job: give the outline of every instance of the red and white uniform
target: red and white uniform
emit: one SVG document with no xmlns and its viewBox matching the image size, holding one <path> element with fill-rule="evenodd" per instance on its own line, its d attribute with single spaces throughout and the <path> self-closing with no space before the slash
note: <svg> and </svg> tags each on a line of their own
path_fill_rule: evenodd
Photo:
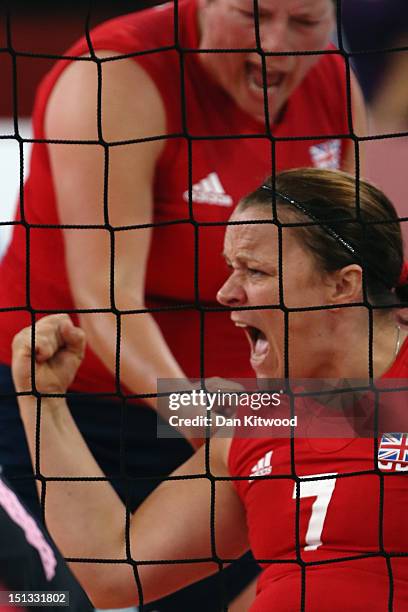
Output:
<svg viewBox="0 0 408 612">
<path fill-rule="evenodd" d="M 227 221 L 240 198 L 259 185 L 273 171 L 272 153 L 275 148 L 276 171 L 293 167 L 317 165 L 336 168 L 340 165 L 350 141 L 338 137 L 349 133 L 347 122 L 345 68 L 343 58 L 333 54 L 322 57 L 290 98 L 278 122 L 271 127 L 274 143 L 266 134 L 265 126 L 238 108 L 228 94 L 216 84 L 201 66 L 198 54 L 184 54 L 184 75 L 185 97 L 182 101 L 180 82 L 180 54 L 174 47 L 174 4 L 170 4 L 114 19 L 96 28 L 91 34 L 93 48 L 110 50 L 125 54 L 149 50 L 153 52 L 132 56 L 153 79 L 163 99 L 167 117 L 167 131 L 170 137 L 157 164 L 154 181 L 154 222 L 186 220 L 202 223 Z M 30 175 L 25 187 L 24 207 L 25 221 L 36 226 L 30 230 L 29 255 L 29 271 L 27 275 L 27 231 L 21 226 L 16 226 L 11 245 L 0 267 L 0 308 L 19 309 L 0 314 L 0 363 L 9 364 L 11 341 L 15 333 L 30 322 L 26 304 L 39 311 L 43 309 L 60 311 L 75 309 L 67 274 L 61 230 L 37 226 L 60 224 L 52 179 L 47 145 L 38 143 L 33 146 Z M 199 302 L 205 306 L 216 306 L 215 295 L 227 275 L 221 256 L 225 226 L 200 227 L 196 236 L 193 222 L 154 228 L 146 280 L 147 304 L 152 307 L 188 306 L 181 310 L 170 310 L 154 314 L 171 349 L 188 376 L 199 376 L 201 355 Z M 246 339 L 230 323 L 228 313 L 205 313 L 204 328 L 204 374 L 230 377 L 251 376 Z M 114 391 L 114 381 L 96 355 L 89 350 L 73 387 L 77 390 Z M 59 61 L 40 86 L 34 113 L 34 133 L 36 140 L 45 138 L 44 115 L 49 96 L 57 79 L 71 61 Z M 179 3 L 179 40 L 182 47 L 193 49 L 198 47 L 197 0 L 186 0 Z M 88 47 L 84 39 L 67 52 L 75 57 L 87 53 Z M 190 212 L 187 197 L 189 164 L 192 170 L 193 204 Z M 201 138 L 192 140 L 190 159 L 186 135 Z M 214 136 L 232 136 L 242 138 L 213 140 Z M 195 258 L 198 262 L 197 289 L 195 285 Z M 77 189 L 72 185 L 72 198 Z M 153 51 L 165 47 L 169 50 Z"/>
<path fill-rule="evenodd" d="M 250 612 L 294 612 L 303 609 L 307 612 L 385 612 L 389 610 L 390 584 L 393 588 L 393 612 L 405 612 L 408 608 L 408 556 L 402 557 L 398 553 L 408 554 L 408 527 L 406 519 L 406 508 L 408 501 L 408 434 L 380 435 L 377 450 L 371 438 L 301 438 L 294 441 L 293 467 L 290 442 L 286 439 L 263 439 L 234 438 L 230 449 L 229 464 L 231 476 L 249 476 L 253 479 L 233 481 L 246 510 L 250 544 L 255 559 L 260 560 L 264 570 L 259 580 L 256 600 Z M 408 341 L 406 341 L 393 365 L 382 379 L 408 378 Z M 320 480 L 302 480 L 296 494 L 294 474 L 298 477 L 321 476 Z M 270 475 L 271 479 L 257 480 L 252 477 Z M 384 552 L 392 555 L 388 567 Z M 301 609 L 302 591 L 305 607 Z M 394 454 L 386 449 L 398 448 Z M 298 519 L 296 495 L 299 499 Z"/>
</svg>

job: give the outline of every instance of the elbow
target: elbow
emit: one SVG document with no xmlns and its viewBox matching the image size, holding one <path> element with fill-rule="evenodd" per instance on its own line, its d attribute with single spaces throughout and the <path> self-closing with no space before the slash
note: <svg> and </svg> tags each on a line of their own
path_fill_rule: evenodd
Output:
<svg viewBox="0 0 408 612">
<path fill-rule="evenodd" d="M 100 609 L 104 609 L 127 608 L 133 606 L 137 606 L 139 602 L 139 596 L 137 587 L 132 568 L 126 565 L 126 576 L 113 576 L 111 571 L 101 573 L 100 578 L 82 584 L 82 585 L 94 607 Z M 123 567 L 120 573 L 123 574 Z"/>
</svg>

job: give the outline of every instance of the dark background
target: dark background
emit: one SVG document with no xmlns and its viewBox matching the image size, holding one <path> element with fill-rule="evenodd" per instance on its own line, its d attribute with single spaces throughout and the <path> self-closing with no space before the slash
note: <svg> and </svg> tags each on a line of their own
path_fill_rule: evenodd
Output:
<svg viewBox="0 0 408 612">
<path fill-rule="evenodd" d="M 163 0 L 122 0 L 69 1 L 30 0 L 32 1 L 13 0 L 13 2 L 0 2 L 0 116 L 8 117 L 13 115 L 12 58 L 12 51 L 35 54 L 51 54 L 62 55 L 67 48 L 85 33 L 85 25 L 87 16 L 90 11 L 90 26 L 93 27 L 101 22 L 119 15 L 131 12 L 161 3 Z M 55 60 L 46 58 L 24 57 L 16 55 L 17 71 L 17 99 L 19 116 L 30 116 L 36 88 L 40 80 L 53 64 Z M 9 15 L 9 29 L 7 26 Z"/>
<path fill-rule="evenodd" d="M 71 44 L 85 34 L 86 15 L 90 14 L 90 27 L 118 15 L 136 11 L 162 3 L 167 0 L 30 0 L 0 0 L 0 104 L 0 116 L 13 116 L 12 88 L 12 50 L 20 53 L 62 55 Z M 408 32 L 408 0 L 341 0 L 342 22 L 349 51 L 357 53 L 354 64 L 365 96 L 369 103 L 374 97 L 384 71 L 392 58 L 390 54 L 375 53 L 366 55 L 358 53 L 362 50 L 384 49 L 404 44 L 399 35 Z M 35 92 L 38 82 L 54 63 L 53 59 L 16 55 L 18 88 L 17 92 L 18 112 L 19 116 L 30 116 Z M 7 25 L 7 13 L 9 17 L 9 29 Z"/>
</svg>

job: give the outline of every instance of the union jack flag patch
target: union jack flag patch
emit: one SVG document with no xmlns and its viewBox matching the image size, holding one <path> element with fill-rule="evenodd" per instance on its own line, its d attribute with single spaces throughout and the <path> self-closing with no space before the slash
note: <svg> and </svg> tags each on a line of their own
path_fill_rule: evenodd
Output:
<svg viewBox="0 0 408 612">
<path fill-rule="evenodd" d="M 378 451 L 378 468 L 384 471 L 408 471 L 408 433 L 386 433 L 382 435 Z"/>
<path fill-rule="evenodd" d="M 319 144 L 311 146 L 309 150 L 314 167 L 329 169 L 338 169 L 340 165 L 341 142 L 339 138 L 333 140 L 329 140 Z"/>
</svg>

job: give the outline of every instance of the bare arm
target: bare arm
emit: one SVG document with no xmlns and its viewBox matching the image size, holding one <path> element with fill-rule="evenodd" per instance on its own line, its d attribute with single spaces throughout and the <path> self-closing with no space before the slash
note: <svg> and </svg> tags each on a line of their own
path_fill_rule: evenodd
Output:
<svg viewBox="0 0 408 612">
<path fill-rule="evenodd" d="M 144 143 L 110 146 L 108 160 L 102 145 L 48 145 L 61 224 L 109 225 L 117 227 L 152 223 L 153 201 L 152 187 L 155 165 L 164 145 L 161 139 Z M 145 272 L 151 237 L 151 229 L 115 231 L 113 247 L 108 229 L 73 229 L 64 231 L 67 269 L 75 305 L 80 309 L 108 309 L 131 310 L 144 308 Z M 165 131 L 165 113 L 160 96 L 152 80 L 134 61 L 128 59 L 102 63 L 102 136 L 107 143 L 163 135 Z M 182 378 L 183 374 L 152 316 L 147 313 L 121 316 L 121 380 L 133 393 L 156 393 L 156 378 Z M 52 93 L 46 112 L 46 138 L 98 140 L 97 117 L 97 70 L 94 62 L 74 62 L 64 71 Z M 80 322 L 87 335 L 89 345 L 111 372 L 115 374 L 117 319 L 114 313 L 81 314 Z M 108 167 L 107 218 L 104 213 L 104 175 Z M 114 259 L 114 282 L 111 296 L 110 277 L 111 258 Z M 99 57 L 113 57 L 114 52 L 98 52 Z M 152 398 L 149 402 L 154 408 L 156 400 Z"/>
<path fill-rule="evenodd" d="M 206 476 L 204 448 L 171 475 L 175 477 L 194 475 L 198 478 L 165 481 L 145 501 L 130 519 L 129 539 L 131 557 L 139 561 L 205 559 L 199 563 L 138 565 L 145 601 L 156 599 L 217 571 L 217 564 L 207 560 L 212 558 L 210 516 L 211 484 Z M 108 482 L 85 482 L 75 481 L 48 482 L 45 509 L 48 529 L 65 556 L 103 559 L 127 559 L 125 540 L 125 507 Z M 41 398 L 41 472 L 46 477 L 104 477 L 81 436 L 63 398 Z M 64 393 L 74 377 L 83 355 L 85 342 L 83 331 L 73 326 L 67 315 L 51 315 L 36 324 L 36 361 L 35 365 L 36 387 L 41 393 Z M 138 603 L 138 594 L 130 564 L 73 563 L 71 567 L 95 605 L 103 607 L 120 607 Z M 215 531 L 216 553 L 220 558 L 237 559 L 248 547 L 244 511 L 232 483 L 227 481 L 215 483 Z M 28 327 L 17 335 L 13 343 L 13 376 L 18 392 L 30 390 L 31 331 Z M 35 442 L 36 400 L 30 395 L 19 397 L 20 410 L 33 462 L 35 458 Z M 212 474 L 221 477 L 228 476 L 226 464 L 228 441 L 214 438 L 211 442 L 210 469 Z"/>
</svg>

